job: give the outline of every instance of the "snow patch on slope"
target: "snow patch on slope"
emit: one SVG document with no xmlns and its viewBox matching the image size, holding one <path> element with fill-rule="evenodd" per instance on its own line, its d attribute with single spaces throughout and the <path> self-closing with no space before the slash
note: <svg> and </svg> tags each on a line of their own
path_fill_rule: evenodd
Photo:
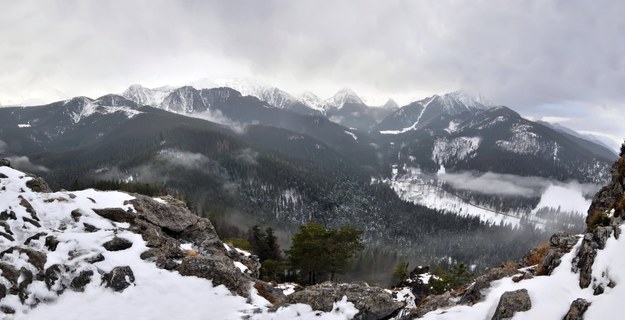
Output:
<svg viewBox="0 0 625 320">
<path fill-rule="evenodd" d="M 475 156 L 476 152 L 480 145 L 481 141 L 481 137 L 459 137 L 451 140 L 444 138 L 438 138 L 434 143 L 432 154 L 432 160 L 439 164 L 445 164 L 451 159 L 463 160 Z"/>
</svg>

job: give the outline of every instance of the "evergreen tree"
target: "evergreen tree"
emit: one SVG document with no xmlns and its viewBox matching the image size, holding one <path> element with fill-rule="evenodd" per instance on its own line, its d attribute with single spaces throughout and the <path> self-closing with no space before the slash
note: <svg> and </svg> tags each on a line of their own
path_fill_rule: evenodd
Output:
<svg viewBox="0 0 625 320">
<path fill-rule="evenodd" d="M 323 278 L 328 278 L 332 281 L 335 280 L 336 275 L 343 272 L 348 264 L 350 258 L 358 251 L 362 250 L 364 246 L 360 237 L 363 232 L 349 226 L 345 226 L 340 229 L 327 228 L 321 224 L 311 221 L 304 225 L 300 226 L 299 232 L 293 236 L 291 249 L 287 251 L 290 267 L 299 272 L 305 283 L 312 284 L 316 283 Z"/>
</svg>

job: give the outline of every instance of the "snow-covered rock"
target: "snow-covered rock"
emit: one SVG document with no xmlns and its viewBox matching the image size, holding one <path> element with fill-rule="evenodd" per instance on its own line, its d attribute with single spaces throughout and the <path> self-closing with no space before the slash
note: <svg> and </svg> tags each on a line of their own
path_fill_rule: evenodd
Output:
<svg viewBox="0 0 625 320">
<path fill-rule="evenodd" d="M 240 270 L 255 268 L 243 258 L 247 256 L 235 250 L 228 250 L 218 238 L 208 220 L 193 215 L 181 202 L 169 197 L 161 197 L 158 202 L 152 198 L 123 192 L 94 190 L 47 192 L 46 187 L 33 177 L 9 167 L 7 161 L 1 161 L 0 168 L 0 314 L 3 319 L 154 319 L 173 318 L 196 319 L 349 319 L 359 311 L 346 299 L 334 303 L 332 312 L 313 311 L 310 306 L 298 304 L 283 307 L 274 312 L 269 311 L 270 304 L 251 285 L 255 280 Z"/>
<path fill-rule="evenodd" d="M 126 98 L 135 102 L 140 105 L 158 106 L 174 89 L 173 87 L 164 87 L 156 88 L 152 89 L 144 87 L 138 84 L 134 84 L 122 93 L 122 96 Z"/>
</svg>

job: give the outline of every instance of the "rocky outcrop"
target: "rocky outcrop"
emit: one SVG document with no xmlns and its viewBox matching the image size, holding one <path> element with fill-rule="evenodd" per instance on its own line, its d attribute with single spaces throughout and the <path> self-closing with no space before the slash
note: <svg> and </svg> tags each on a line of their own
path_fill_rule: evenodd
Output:
<svg viewBox="0 0 625 320">
<path fill-rule="evenodd" d="M 454 299 L 457 297 L 451 292 L 446 292 L 440 295 L 432 295 L 427 297 L 423 299 L 417 307 L 409 311 L 403 315 L 401 319 L 417 319 L 422 317 L 426 314 L 430 312 L 438 309 L 447 308 L 455 305 Z"/>
<path fill-rule="evenodd" d="M 491 286 L 491 282 L 501 279 L 505 277 L 509 277 L 520 273 L 517 269 L 505 268 L 493 268 L 484 274 L 480 276 L 475 279 L 474 283 L 469 286 L 460 299 L 457 304 L 472 305 L 480 301 L 483 297 L 482 290 L 489 288 Z"/>
<path fill-rule="evenodd" d="M 571 250 L 579 240 L 579 237 L 575 235 L 571 235 L 565 232 L 559 232 L 552 235 L 548 243 L 546 249 L 543 245 L 536 248 L 530 249 L 522 261 L 526 266 L 530 267 L 536 264 L 534 268 L 530 269 L 534 275 L 550 275 L 553 271 L 556 268 L 560 265 L 562 256 L 571 251 Z M 537 263 L 535 257 L 540 257 Z"/>
<path fill-rule="evenodd" d="M 327 312 L 331 311 L 335 302 L 340 301 L 345 296 L 349 302 L 352 302 L 359 312 L 354 319 L 364 320 L 387 319 L 393 316 L 403 308 L 405 304 L 394 300 L 389 292 L 377 287 L 370 287 L 365 283 L 355 283 L 343 284 L 329 282 L 307 287 L 288 296 L 287 303 L 302 303 L 310 305 L 313 309 Z"/>
<path fill-rule="evenodd" d="M 45 193 L 49 193 L 53 191 L 51 189 L 48 185 L 45 181 L 45 180 L 40 177 L 33 177 L 32 179 L 26 182 L 26 186 L 35 192 Z"/>
<path fill-rule="evenodd" d="M 495 312 L 491 320 L 499 320 L 510 319 L 516 312 L 527 311 L 531 309 L 531 300 L 528 293 L 527 289 L 522 289 L 514 291 L 505 292 L 501 297 Z"/>
<path fill-rule="evenodd" d="M 579 298 L 579 299 L 574 300 L 571 305 L 569 310 L 563 319 L 564 320 L 583 320 L 583 315 L 586 311 L 590 305 L 590 302 L 587 301 L 583 299 Z"/>
<path fill-rule="evenodd" d="M 195 276 L 212 280 L 217 286 L 222 284 L 235 293 L 247 297 L 254 279 L 249 275 L 243 273 L 235 266 L 234 261 L 239 261 L 257 273 L 260 268 L 258 261 L 251 257 L 246 257 L 233 249 L 228 250 L 219 239 L 212 225 L 208 219 L 199 217 L 186 208 L 184 203 L 169 196 L 161 198 L 162 202 L 143 195 L 133 194 L 135 198 L 127 203 L 132 204 L 136 212 L 127 212 L 123 210 L 108 209 L 98 210 L 99 215 L 115 221 L 129 223 L 131 230 L 141 235 L 150 249 L 141 255 L 141 259 L 154 261 L 158 267 L 169 270 L 178 270 L 182 275 Z M 189 249 L 182 250 L 182 245 L 188 245 Z"/>
</svg>

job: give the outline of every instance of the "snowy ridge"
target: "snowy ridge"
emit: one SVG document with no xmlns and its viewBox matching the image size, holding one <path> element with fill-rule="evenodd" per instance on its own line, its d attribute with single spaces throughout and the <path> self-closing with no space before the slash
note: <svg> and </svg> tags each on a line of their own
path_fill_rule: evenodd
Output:
<svg viewBox="0 0 625 320">
<path fill-rule="evenodd" d="M 334 96 L 326 100 L 326 103 L 330 105 L 339 109 L 343 107 L 345 104 L 349 103 L 356 104 L 360 104 L 364 105 L 364 103 L 360 97 L 350 88 L 343 88 L 337 92 Z"/>
<path fill-rule="evenodd" d="M 134 109 L 128 106 L 120 105 L 115 105 L 115 101 L 113 99 L 111 105 L 107 105 L 99 99 L 95 101 L 85 97 L 80 97 L 68 100 L 64 102 L 65 106 L 69 103 L 78 101 L 79 105 L 79 110 L 71 111 L 69 115 L 73 123 L 75 124 L 86 118 L 87 118 L 95 114 L 103 114 L 124 113 L 129 119 L 143 112 Z"/>
<path fill-rule="evenodd" d="M 70 192 L 66 191 L 47 193 L 34 192 L 27 183 L 33 179 L 22 172 L 2 165 L 0 169 L 0 211 L 3 221 L 0 236 L 0 286 L 6 289 L 7 294 L 0 299 L 0 312 L 10 319 L 239 319 L 351 319 L 358 311 L 345 298 L 335 303 L 334 311 L 330 313 L 312 311 L 310 306 L 299 304 L 281 308 L 274 312 L 268 312 L 269 303 L 251 288 L 250 299 L 235 295 L 223 285 L 213 287 L 212 280 L 183 276 L 177 272 L 160 269 L 153 263 L 140 257 L 148 248 L 142 236 L 129 229 L 129 223 L 111 221 L 95 213 L 94 209 L 119 208 L 129 215 L 137 214 L 134 206 L 128 203 L 134 196 L 122 192 L 89 190 Z M 134 272 L 132 277 L 127 275 L 119 280 L 130 285 L 118 293 L 108 287 L 99 278 L 116 270 L 118 266 L 127 266 Z M 102 245 L 115 238 L 127 239 L 130 246 L 121 250 L 107 250 Z M 190 244 L 180 249 L 192 251 Z M 246 266 L 234 264 L 244 270 Z"/>
<path fill-rule="evenodd" d="M 242 79 L 228 79 L 206 80 L 193 81 L 190 85 L 198 89 L 209 89 L 223 87 L 231 88 L 238 91 L 245 96 L 253 96 L 262 101 L 266 102 L 272 106 L 283 109 L 288 107 L 297 100 L 288 93 L 276 87 L 268 85 L 258 81 Z"/>
<path fill-rule="evenodd" d="M 124 97 L 135 102 L 140 105 L 158 106 L 164 100 L 166 96 L 170 94 L 174 89 L 170 87 L 164 87 L 152 89 L 147 88 L 142 86 L 138 84 L 134 84 L 121 94 Z"/>
<path fill-rule="evenodd" d="M 309 91 L 305 91 L 307 92 L 302 93 L 299 98 L 298 101 L 301 103 L 314 110 L 317 110 L 323 113 L 327 111 L 330 106 L 323 100 L 319 97 L 313 93 Z"/>
</svg>

